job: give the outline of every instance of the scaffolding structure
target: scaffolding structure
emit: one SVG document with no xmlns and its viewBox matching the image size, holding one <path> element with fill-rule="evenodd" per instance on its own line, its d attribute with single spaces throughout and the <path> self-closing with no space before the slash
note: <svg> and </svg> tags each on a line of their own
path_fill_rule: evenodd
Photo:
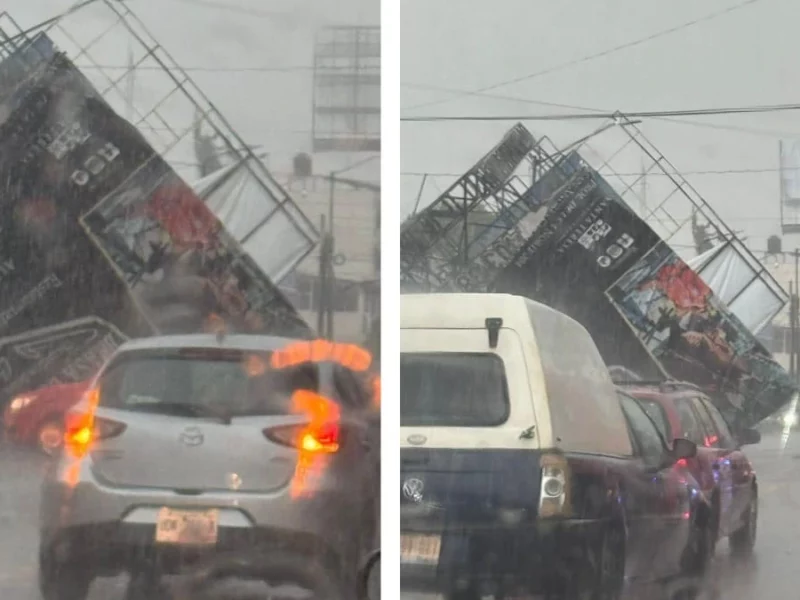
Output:
<svg viewBox="0 0 800 600">
<path fill-rule="evenodd" d="M 227 170 L 217 187 L 223 185 L 226 178 L 245 173 L 251 189 L 263 199 L 263 210 L 253 225 L 253 232 L 265 227 L 280 227 L 301 239 L 302 252 L 288 255 L 279 275 L 268 274 L 276 284 L 311 252 L 320 237 L 316 228 L 269 172 L 261 160 L 166 49 L 154 38 L 128 3 L 117 0 L 88 0 L 76 4 L 68 10 L 29 29 L 24 29 L 6 12 L 0 12 L 0 64 L 6 65 L 21 58 L 34 61 L 42 39 L 49 41 L 70 59 L 117 114 L 126 115 L 153 148 L 181 177 L 190 182 L 197 178 L 194 131 L 209 131 Z M 131 99 L 130 84 L 135 79 L 139 93 Z M 0 79 L 0 104 L 6 93 Z"/>
<path fill-rule="evenodd" d="M 380 152 L 380 28 L 371 26 L 338 26 L 324 28 L 316 36 L 314 52 L 313 87 L 312 147 L 314 152 Z"/>
<path fill-rule="evenodd" d="M 773 317 L 786 304 L 788 296 L 764 265 L 668 159 L 644 135 L 637 123 L 619 113 L 588 135 L 559 149 L 547 137 L 536 140 L 521 123 L 513 127 L 498 145 L 427 208 L 409 218 L 401 228 L 401 286 L 408 291 L 489 291 L 498 273 L 515 261 L 544 215 L 536 216 L 540 208 L 585 165 L 601 175 L 608 192 L 617 196 L 702 276 L 711 273 L 723 258 L 745 275 L 729 286 L 721 299 L 731 307 L 741 300 L 750 299 L 757 288 L 769 299 Z M 696 234 L 699 226 L 713 249 L 698 258 Z"/>
</svg>

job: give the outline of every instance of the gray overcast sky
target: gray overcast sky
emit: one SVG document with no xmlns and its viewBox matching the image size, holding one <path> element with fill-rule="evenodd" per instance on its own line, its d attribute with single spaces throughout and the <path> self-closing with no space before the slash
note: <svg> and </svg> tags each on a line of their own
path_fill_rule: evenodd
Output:
<svg viewBox="0 0 800 600">
<path fill-rule="evenodd" d="M 380 21 L 380 0 L 126 0 L 128 4 L 142 20 L 155 38 L 184 67 L 228 68 L 235 67 L 310 67 L 312 63 L 313 40 L 316 29 L 326 25 L 378 25 Z M 271 153 L 270 167 L 277 171 L 289 171 L 293 154 L 310 149 L 312 105 L 311 87 L 312 73 L 309 68 L 285 72 L 193 72 L 189 74 L 248 144 L 258 144 Z M 6 11 L 25 28 L 54 15 L 73 5 L 72 0 L 3 0 L 0 11 Z M 363 156 L 319 156 L 315 170 L 320 173 L 349 164 Z M 140 97 L 147 94 L 157 73 L 144 71 L 137 76 L 136 92 Z M 122 40 L 109 53 L 107 64 L 125 64 L 127 41 Z M 379 164 L 375 161 L 347 176 L 377 179 Z M 97 27 L 91 12 L 86 11 L 87 28 Z M 76 16 L 69 27 L 75 28 L 78 21 Z"/>
<path fill-rule="evenodd" d="M 675 0 L 667 3 L 651 0 L 534 0 L 454 1 L 402 0 L 401 109 L 402 116 L 565 113 L 577 111 L 483 97 L 474 97 L 421 90 L 411 85 L 427 85 L 456 90 L 472 90 L 533 73 L 623 44 L 739 4 L 743 0 Z M 628 49 L 498 89 L 487 93 L 608 110 L 652 110 L 788 103 L 800 101 L 800 66 L 797 47 L 797 24 L 800 19 L 800 4 L 795 0 L 756 0 L 747 6 Z M 696 125 L 649 119 L 642 124 L 643 132 L 681 172 L 711 170 L 778 169 L 778 139 L 800 137 L 800 112 L 684 119 Z M 401 172 L 461 173 L 493 146 L 512 122 L 478 123 L 401 123 Z M 686 175 L 688 179 L 733 228 L 744 230 L 753 249 L 765 249 L 767 235 L 780 232 L 778 171 L 754 174 Z M 525 123 L 536 136 L 546 135 L 562 144 L 579 138 L 600 125 L 600 121 Z M 402 175 L 401 210 L 405 217 L 412 209 L 421 181 L 419 175 Z M 452 175 L 429 178 L 421 205 L 429 203 L 455 179 Z M 800 238 L 784 237 L 784 249 L 795 248 Z M 444 99 L 449 102 L 411 110 L 414 105 Z M 602 154 L 614 152 L 615 147 L 597 148 Z M 707 127 L 702 124 L 729 127 L 735 130 Z"/>
</svg>

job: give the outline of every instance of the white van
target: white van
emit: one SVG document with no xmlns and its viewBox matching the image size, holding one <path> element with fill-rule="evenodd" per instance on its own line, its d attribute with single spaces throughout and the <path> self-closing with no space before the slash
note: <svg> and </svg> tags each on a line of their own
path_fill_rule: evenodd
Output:
<svg viewBox="0 0 800 600">
<path fill-rule="evenodd" d="M 567 452 L 587 452 L 617 455 L 631 455 L 631 445 L 615 388 L 606 366 L 586 329 L 569 317 L 544 305 L 522 297 L 503 294 L 420 294 L 401 296 L 401 363 L 403 367 L 401 446 L 423 445 L 428 448 L 485 448 L 524 449 L 557 448 Z M 446 383 L 452 393 L 469 381 L 470 386 L 460 394 L 431 396 L 431 386 L 444 384 L 444 378 L 431 379 L 423 375 L 435 366 L 447 377 L 449 371 L 466 372 L 479 377 Z M 410 375 L 419 370 L 419 379 Z"/>
<path fill-rule="evenodd" d="M 652 467 L 640 456 L 628 424 L 630 406 L 623 413 L 620 397 L 596 346 L 585 328 L 564 314 L 523 297 L 501 294 L 455 294 L 401 295 L 401 590 L 439 593 L 451 600 L 520 596 L 562 589 L 568 599 L 590 590 L 605 588 L 613 595 L 621 589 L 625 571 L 653 569 L 647 560 L 628 560 L 644 546 L 682 549 L 688 529 L 681 511 L 691 510 L 688 493 L 668 470 L 672 463 L 658 455 Z M 597 568 L 609 555 L 617 560 L 614 569 Z M 676 497 L 673 504 L 660 501 L 671 493 Z M 655 471 L 662 479 L 652 483 Z M 653 435 L 662 440 L 653 424 Z M 673 452 L 663 445 L 664 455 Z"/>
</svg>

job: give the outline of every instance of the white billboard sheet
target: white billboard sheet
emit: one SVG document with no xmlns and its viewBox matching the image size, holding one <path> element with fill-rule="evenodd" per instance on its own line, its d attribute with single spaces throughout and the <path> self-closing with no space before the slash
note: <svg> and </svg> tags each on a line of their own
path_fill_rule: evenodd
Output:
<svg viewBox="0 0 800 600">
<path fill-rule="evenodd" d="M 246 163 L 242 162 L 225 168 L 193 183 L 192 187 L 226 228 L 269 278 L 276 284 L 280 283 L 315 246 L 318 236 L 298 207 L 291 201 L 281 202 L 266 190 L 262 182 L 257 179 Z"/>
<path fill-rule="evenodd" d="M 762 266 L 750 264 L 736 248 L 736 244 L 741 242 L 735 242 L 719 245 L 687 261 L 687 263 L 742 322 L 754 335 L 758 335 L 772 320 L 786 303 L 788 296 L 768 274 L 759 275 L 758 271 Z"/>
</svg>

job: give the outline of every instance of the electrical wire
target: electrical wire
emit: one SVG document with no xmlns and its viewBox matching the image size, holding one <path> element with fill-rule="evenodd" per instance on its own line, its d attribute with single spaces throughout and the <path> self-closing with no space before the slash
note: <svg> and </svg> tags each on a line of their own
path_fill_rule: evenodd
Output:
<svg viewBox="0 0 800 600">
<path fill-rule="evenodd" d="M 705 116 L 783 112 L 800 110 L 800 104 L 779 104 L 777 105 L 763 105 L 717 108 L 670 110 L 591 113 L 572 113 L 537 115 L 508 115 L 460 116 L 437 116 L 401 117 L 400 121 L 413 122 L 475 121 L 479 122 L 496 121 L 552 121 L 585 120 L 628 118 L 650 118 L 684 116 Z"/>
<path fill-rule="evenodd" d="M 777 138 L 800 138 L 800 133 L 768 130 L 724 124 L 701 122 L 678 118 L 660 117 L 654 117 L 660 121 L 696 127 L 705 128 Z M 550 102 L 507 95 L 488 93 L 472 93 L 471 95 L 476 97 L 543 106 L 598 113 L 608 113 L 608 110 L 570 104 Z M 462 94 L 464 90 L 457 90 L 434 85 L 408 83 L 400 86 L 416 89 L 443 92 L 458 95 Z"/>
<path fill-rule="evenodd" d="M 580 58 L 564 62 L 530 74 L 503 81 L 471 91 L 464 92 L 464 97 L 472 94 L 485 92 L 515 84 L 591 61 L 611 54 L 616 52 L 634 47 L 665 36 L 673 34 L 698 24 L 712 20 L 761 1 L 762 0 L 745 0 L 745 1 L 729 7 L 660 31 Z M 442 104 L 454 100 L 450 98 L 424 103 L 410 107 L 406 110 L 412 110 Z"/>
</svg>

